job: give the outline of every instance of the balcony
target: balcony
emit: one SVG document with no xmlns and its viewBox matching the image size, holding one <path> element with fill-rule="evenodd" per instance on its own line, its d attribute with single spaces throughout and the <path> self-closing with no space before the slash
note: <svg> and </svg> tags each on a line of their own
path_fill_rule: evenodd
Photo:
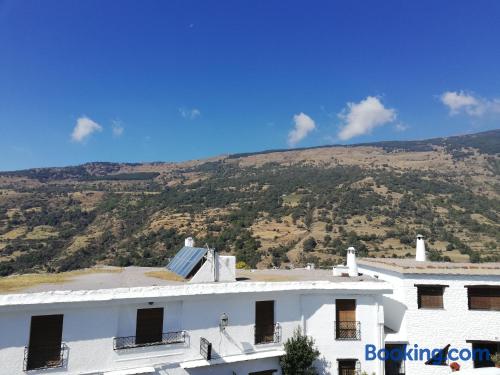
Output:
<svg viewBox="0 0 500 375">
<path fill-rule="evenodd" d="M 361 340 L 361 336 L 360 323 L 359 321 L 336 321 L 335 324 L 335 340 Z"/>
<path fill-rule="evenodd" d="M 281 327 L 279 323 L 271 325 L 258 325 L 254 326 L 254 333 L 255 345 L 259 344 L 280 343 L 281 341 Z"/>
<path fill-rule="evenodd" d="M 154 340 L 150 342 L 138 342 L 136 336 L 120 337 L 115 337 L 113 340 L 113 349 L 116 350 L 135 348 L 142 347 L 162 345 L 177 344 L 186 342 L 186 331 L 178 331 L 174 332 L 161 333 L 161 340 Z"/>
<path fill-rule="evenodd" d="M 67 356 L 68 348 L 66 344 L 62 343 L 61 345 L 53 346 L 54 345 L 44 346 L 26 346 L 24 352 L 23 370 L 25 371 L 58 368 L 65 367 L 65 359 Z"/>
</svg>

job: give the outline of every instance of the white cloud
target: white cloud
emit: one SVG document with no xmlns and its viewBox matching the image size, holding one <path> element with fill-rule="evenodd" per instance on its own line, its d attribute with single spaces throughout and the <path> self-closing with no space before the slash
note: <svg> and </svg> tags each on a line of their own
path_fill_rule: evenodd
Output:
<svg viewBox="0 0 500 375">
<path fill-rule="evenodd" d="M 89 138 L 93 132 L 102 132 L 102 127 L 98 124 L 86 116 L 81 116 L 83 117 L 78 118 L 75 126 L 72 133 L 71 137 L 73 141 L 78 142 L 83 142 Z"/>
<path fill-rule="evenodd" d="M 396 124 L 395 125 L 394 127 L 396 131 L 401 132 L 405 131 L 409 129 L 409 126 L 401 122 L 400 122 Z"/>
<path fill-rule="evenodd" d="M 462 113 L 464 113 L 470 116 L 474 116 L 479 117 L 488 113 L 500 113 L 500 98 L 488 99 L 482 98 L 463 91 L 448 91 L 443 93 L 440 97 L 442 103 L 449 108 L 450 115 L 456 115 Z"/>
<path fill-rule="evenodd" d="M 314 120 L 307 115 L 301 112 L 300 114 L 294 115 L 293 119 L 294 123 L 294 128 L 289 132 L 288 137 L 288 143 L 291 147 L 295 145 L 303 139 L 312 131 L 316 128 Z"/>
<path fill-rule="evenodd" d="M 377 97 L 368 96 L 367 98 L 357 103 L 347 103 L 347 106 L 338 116 L 344 121 L 338 134 L 339 139 L 344 141 L 354 137 L 370 133 L 374 128 L 394 121 L 396 118 L 396 111 L 393 109 L 386 108 Z"/>
<path fill-rule="evenodd" d="M 195 108 L 189 109 L 182 107 L 180 109 L 179 107 L 179 112 L 183 118 L 193 120 L 201 116 L 201 112 L 199 109 Z"/>
<path fill-rule="evenodd" d="M 124 130 L 124 128 L 121 121 L 119 120 L 116 120 L 112 121 L 112 132 L 114 137 L 119 137 L 123 134 Z"/>
</svg>

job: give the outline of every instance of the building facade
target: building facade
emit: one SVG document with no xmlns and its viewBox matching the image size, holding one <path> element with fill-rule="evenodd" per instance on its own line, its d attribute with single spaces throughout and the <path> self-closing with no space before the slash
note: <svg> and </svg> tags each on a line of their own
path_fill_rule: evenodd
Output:
<svg viewBox="0 0 500 375">
<path fill-rule="evenodd" d="M 489 359 L 475 360 L 467 358 L 467 350 L 486 348 L 492 354 L 500 352 L 500 264 L 441 263 L 406 259 L 366 259 L 358 260 L 358 267 L 361 273 L 389 282 L 393 288 L 393 293 L 383 297 L 386 330 L 385 341 L 386 348 L 411 347 L 442 349 L 446 351 L 454 350 L 450 355 L 456 358 L 462 370 L 494 365 Z M 408 360 L 395 366 L 388 362 L 385 375 L 404 374 L 420 374 L 424 375 L 447 374 L 451 371 L 448 366 L 450 361 L 432 361 L 428 365 L 426 360 Z M 465 349 L 461 354 L 454 351 Z"/>
<path fill-rule="evenodd" d="M 109 375 L 142 374 L 246 374 L 259 375 L 280 374 L 279 357 L 284 354 L 283 344 L 298 327 L 314 338 L 322 357 L 316 365 L 320 373 L 347 375 L 362 372 L 382 374 L 384 365 L 379 361 L 364 361 L 364 347 L 367 342 L 383 346 L 383 315 L 382 296 L 392 291 L 387 283 L 368 278 L 336 278 L 326 271 L 315 280 L 273 282 L 261 281 L 245 281 L 210 283 L 174 283 L 168 285 L 113 289 L 53 290 L 36 293 L 0 295 L 0 374 L 105 374 Z M 310 275 L 320 271 L 311 271 Z"/>
</svg>

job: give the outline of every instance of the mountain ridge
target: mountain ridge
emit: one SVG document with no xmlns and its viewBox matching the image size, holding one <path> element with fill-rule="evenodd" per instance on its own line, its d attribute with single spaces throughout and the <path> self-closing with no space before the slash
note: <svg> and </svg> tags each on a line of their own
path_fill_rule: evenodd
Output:
<svg viewBox="0 0 500 375">
<path fill-rule="evenodd" d="M 184 237 L 193 236 L 197 242 L 215 247 L 220 251 L 236 255 L 240 267 L 291 267 L 313 262 L 324 268 L 342 261 L 348 246 L 355 246 L 361 256 L 406 258 L 414 255 L 413 243 L 417 232 L 428 238 L 429 256 L 432 260 L 500 262 L 500 129 L 476 134 L 419 141 L 394 141 L 371 144 L 332 146 L 228 155 L 182 162 L 126 163 L 95 162 L 76 166 L 33 169 L 0 173 L 0 277 L 14 273 L 67 271 L 100 264 L 123 266 L 131 265 L 164 266 L 182 245 Z"/>
<path fill-rule="evenodd" d="M 469 133 L 465 134 L 414 140 L 399 140 L 385 141 L 367 142 L 351 144 L 335 144 L 293 148 L 271 149 L 256 151 L 223 154 L 211 157 L 199 159 L 193 159 L 176 162 L 163 161 L 141 162 L 122 162 L 92 161 L 81 164 L 63 166 L 27 168 L 25 169 L 0 171 L 0 175 L 13 174 L 25 171 L 35 170 L 72 168 L 90 165 L 107 165 L 111 166 L 116 165 L 136 166 L 146 164 L 151 165 L 174 164 L 179 164 L 226 157 L 230 159 L 263 154 L 312 150 L 326 148 L 335 148 L 380 147 L 389 150 L 399 150 L 406 151 L 409 147 L 419 151 L 430 151 L 429 145 L 444 146 L 451 140 L 451 145 L 459 146 L 462 142 L 455 142 L 458 140 L 467 140 L 469 147 L 478 146 L 482 152 L 489 154 L 496 154 L 500 153 L 500 146 L 491 140 L 500 137 L 500 129 L 494 129 L 476 133 Z M 478 137 L 482 140 L 474 144 L 473 140 Z"/>
</svg>

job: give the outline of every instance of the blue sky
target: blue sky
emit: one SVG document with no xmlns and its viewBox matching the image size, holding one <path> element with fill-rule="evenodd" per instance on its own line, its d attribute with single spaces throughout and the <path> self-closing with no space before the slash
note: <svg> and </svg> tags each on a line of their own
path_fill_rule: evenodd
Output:
<svg viewBox="0 0 500 375">
<path fill-rule="evenodd" d="M 71 165 L 92 161 L 176 161 L 237 152 L 338 143 L 354 143 L 394 139 L 416 139 L 481 131 L 500 127 L 500 1 L 279 1 L 271 0 L 249 1 L 102 1 L 0 1 L 0 171 L 33 167 Z"/>
</svg>

